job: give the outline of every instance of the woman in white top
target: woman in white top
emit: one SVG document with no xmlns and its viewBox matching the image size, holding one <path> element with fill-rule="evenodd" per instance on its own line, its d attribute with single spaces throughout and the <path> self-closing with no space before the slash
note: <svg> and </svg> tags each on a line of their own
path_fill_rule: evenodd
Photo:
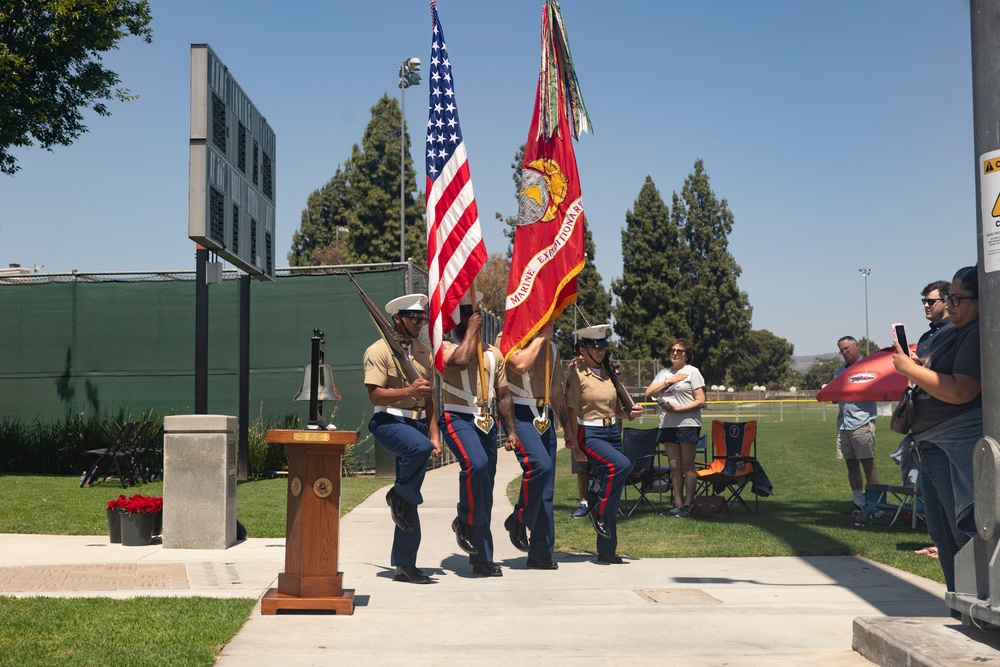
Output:
<svg viewBox="0 0 1000 667">
<path fill-rule="evenodd" d="M 662 515 L 683 518 L 690 517 L 696 487 L 697 477 L 694 467 L 697 443 L 702 425 L 701 410 L 705 403 L 704 380 L 699 370 L 689 364 L 693 357 L 693 347 L 684 339 L 675 339 L 668 347 L 672 367 L 660 370 L 646 390 L 646 396 L 655 400 L 660 407 L 658 442 L 663 445 L 668 457 L 675 507 Z"/>
</svg>

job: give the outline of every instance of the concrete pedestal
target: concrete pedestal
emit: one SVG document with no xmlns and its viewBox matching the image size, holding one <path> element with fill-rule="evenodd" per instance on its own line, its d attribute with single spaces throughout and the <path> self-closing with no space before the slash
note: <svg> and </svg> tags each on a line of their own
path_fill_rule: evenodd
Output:
<svg viewBox="0 0 1000 667">
<path fill-rule="evenodd" d="M 237 473 L 237 417 L 222 415 L 177 415 L 164 418 L 163 548 L 202 549 L 225 549 L 236 543 Z"/>
</svg>

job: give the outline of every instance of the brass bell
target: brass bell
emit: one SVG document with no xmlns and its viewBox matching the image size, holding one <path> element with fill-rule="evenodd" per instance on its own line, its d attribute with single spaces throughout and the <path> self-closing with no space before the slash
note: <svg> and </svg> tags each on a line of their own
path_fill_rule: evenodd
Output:
<svg viewBox="0 0 1000 667">
<path fill-rule="evenodd" d="M 334 379 L 331 365 L 322 363 L 319 367 L 319 383 L 318 396 L 317 400 L 320 402 L 343 400 L 341 396 L 334 385 Z M 309 401 L 311 397 L 310 394 L 310 385 L 312 364 L 308 364 L 304 370 L 304 376 L 302 386 L 298 393 L 295 396 L 293 400 L 298 401 Z"/>
</svg>

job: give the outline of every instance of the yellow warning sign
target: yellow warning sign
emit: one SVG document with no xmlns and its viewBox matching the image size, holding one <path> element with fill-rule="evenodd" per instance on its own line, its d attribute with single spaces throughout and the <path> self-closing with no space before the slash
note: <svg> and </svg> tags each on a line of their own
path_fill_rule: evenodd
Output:
<svg viewBox="0 0 1000 667">
<path fill-rule="evenodd" d="M 981 230 L 980 241 L 980 248 L 982 260 L 982 265 L 986 273 L 1000 271 L 1000 149 L 979 154 L 979 162 L 982 170 L 979 175 L 979 197 Z"/>
</svg>

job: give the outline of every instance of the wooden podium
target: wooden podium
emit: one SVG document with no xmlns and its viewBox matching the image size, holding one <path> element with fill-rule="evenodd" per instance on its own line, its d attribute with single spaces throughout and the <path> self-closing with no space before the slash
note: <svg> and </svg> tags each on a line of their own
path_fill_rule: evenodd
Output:
<svg viewBox="0 0 1000 667">
<path fill-rule="evenodd" d="M 278 577 L 278 587 L 269 589 L 261 600 L 261 614 L 275 614 L 280 610 L 324 610 L 351 615 L 354 609 L 354 589 L 343 590 L 342 572 L 338 571 L 339 531 L 342 459 L 347 445 L 357 444 L 358 432 L 311 430 L 268 430 L 266 436 L 267 443 L 284 445 L 289 464 L 287 499 L 285 569 Z"/>
</svg>

